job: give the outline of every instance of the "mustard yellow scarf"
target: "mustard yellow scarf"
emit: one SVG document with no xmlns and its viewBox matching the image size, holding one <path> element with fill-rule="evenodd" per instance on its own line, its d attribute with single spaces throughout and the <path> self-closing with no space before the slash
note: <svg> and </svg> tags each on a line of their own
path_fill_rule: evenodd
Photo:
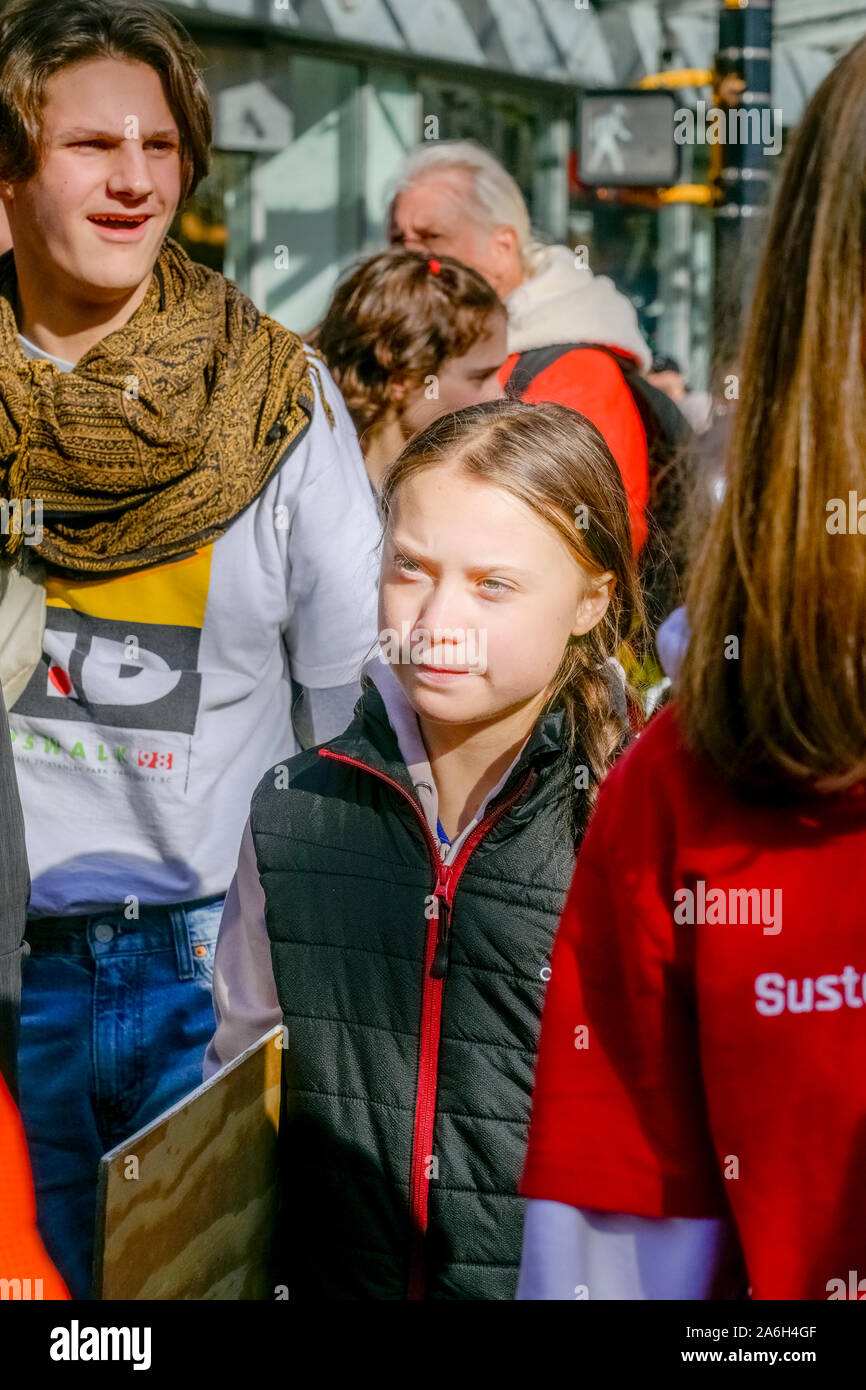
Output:
<svg viewBox="0 0 866 1390">
<path fill-rule="evenodd" d="M 21 349 L 14 312 L 16 281 L 13 251 L 0 255 L 0 499 L 42 505 L 42 541 L 31 548 L 46 562 L 70 570 L 97 574 L 142 568 L 186 553 L 217 538 L 265 486 L 286 449 L 308 429 L 315 402 L 308 361 L 299 338 L 262 312 L 229 280 L 190 259 L 177 241 L 165 239 L 144 299 L 126 324 L 104 337 L 66 373 L 45 359 L 28 359 Z M 22 546 L 21 526 L 5 524 L 0 535 L 0 558 L 12 558 Z"/>
</svg>

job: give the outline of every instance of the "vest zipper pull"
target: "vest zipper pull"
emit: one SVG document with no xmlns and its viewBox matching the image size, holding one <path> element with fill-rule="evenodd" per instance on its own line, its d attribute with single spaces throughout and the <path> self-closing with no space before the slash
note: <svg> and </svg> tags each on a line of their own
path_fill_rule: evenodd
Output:
<svg viewBox="0 0 866 1390">
<path fill-rule="evenodd" d="M 442 979 L 447 972 L 449 956 L 450 905 L 447 898 L 448 885 L 451 875 L 450 866 L 443 865 L 439 868 L 434 889 L 434 894 L 437 905 L 437 943 L 430 972 L 432 978 Z"/>
<path fill-rule="evenodd" d="M 449 961 L 449 930 L 450 908 L 444 897 L 438 897 L 438 919 L 437 944 L 430 972 L 432 978 L 441 979 L 446 975 Z"/>
</svg>

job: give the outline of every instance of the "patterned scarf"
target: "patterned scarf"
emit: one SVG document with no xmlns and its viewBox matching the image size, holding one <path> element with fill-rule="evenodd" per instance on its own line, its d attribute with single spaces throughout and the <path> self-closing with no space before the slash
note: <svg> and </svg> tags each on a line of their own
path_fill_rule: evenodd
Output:
<svg viewBox="0 0 866 1390">
<path fill-rule="evenodd" d="M 230 280 L 190 259 L 177 241 L 165 238 L 145 297 L 127 323 L 89 349 L 69 373 L 44 359 L 28 359 L 21 349 L 15 315 L 16 275 L 12 250 L 0 256 L 0 496 L 32 517 L 42 503 L 42 540 L 32 548 L 47 563 L 69 570 L 95 574 L 118 573 L 163 562 L 214 541 L 263 489 L 286 451 L 309 427 L 315 401 L 309 365 L 300 339 L 258 309 Z M 10 505 L 0 536 L 0 560 L 13 557 L 22 547 L 22 527 Z M 329 422 L 334 419 L 322 395 Z"/>
</svg>

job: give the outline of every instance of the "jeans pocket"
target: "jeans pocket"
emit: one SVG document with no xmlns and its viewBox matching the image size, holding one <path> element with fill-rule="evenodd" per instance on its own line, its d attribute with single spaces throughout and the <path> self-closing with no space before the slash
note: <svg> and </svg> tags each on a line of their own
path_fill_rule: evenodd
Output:
<svg viewBox="0 0 866 1390">
<path fill-rule="evenodd" d="M 224 899 L 196 908 L 186 908 L 186 918 L 196 981 L 212 988 L 215 948 L 223 909 Z"/>
</svg>

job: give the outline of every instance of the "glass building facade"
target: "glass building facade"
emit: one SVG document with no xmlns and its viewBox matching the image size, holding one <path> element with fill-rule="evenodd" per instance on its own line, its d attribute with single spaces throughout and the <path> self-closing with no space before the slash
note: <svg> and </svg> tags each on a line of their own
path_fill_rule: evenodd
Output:
<svg viewBox="0 0 866 1390">
<path fill-rule="evenodd" d="M 193 257 L 231 277 L 269 313 L 301 333 L 312 327 L 323 311 L 341 269 L 357 257 L 384 246 L 386 213 L 395 176 L 407 151 L 426 138 L 476 138 L 493 151 L 516 178 L 528 202 L 534 223 L 545 235 L 562 241 L 567 234 L 567 160 L 574 115 L 575 90 L 548 83 L 529 84 L 447 70 L 443 65 L 383 62 L 379 55 L 312 52 L 282 41 L 259 43 L 195 29 L 185 17 L 205 58 L 207 82 L 215 104 L 216 132 L 211 171 L 175 219 L 172 231 Z"/>
</svg>

